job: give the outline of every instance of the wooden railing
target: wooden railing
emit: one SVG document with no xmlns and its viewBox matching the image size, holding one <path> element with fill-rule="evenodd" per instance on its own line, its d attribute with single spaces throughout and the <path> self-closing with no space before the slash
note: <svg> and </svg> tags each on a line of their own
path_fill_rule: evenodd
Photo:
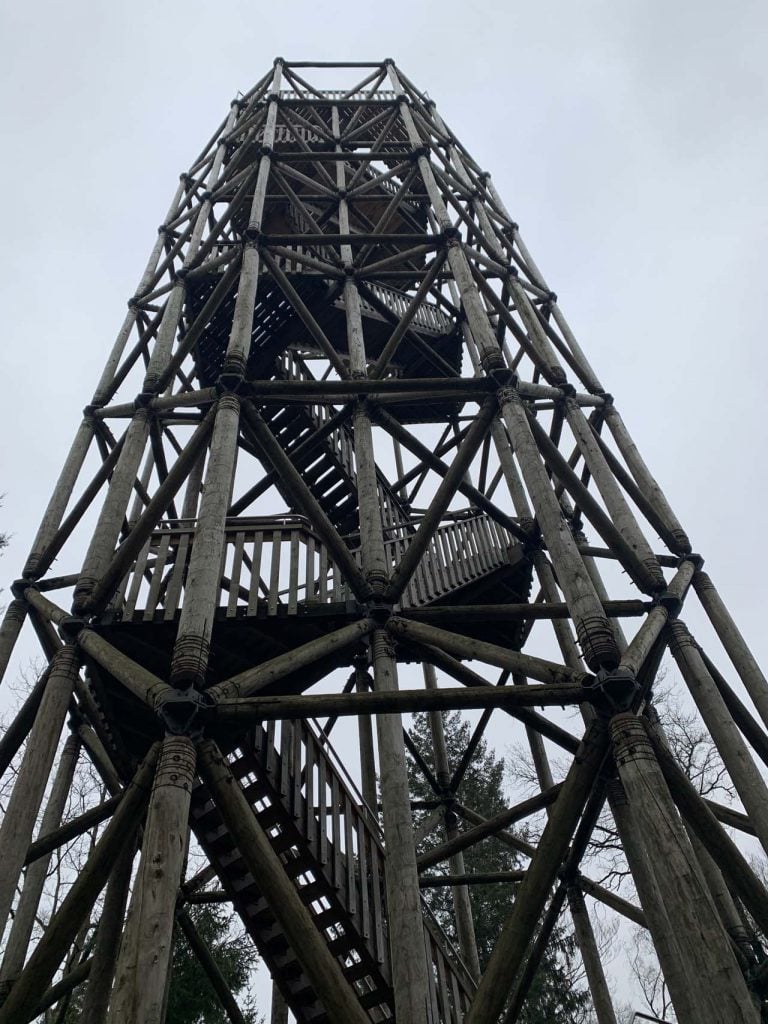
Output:
<svg viewBox="0 0 768 1024">
<path fill-rule="evenodd" d="M 411 321 L 411 327 L 437 336 L 449 333 L 453 327 L 453 320 L 434 303 L 422 302 L 416 311 Z M 404 315 L 411 300 L 411 295 L 370 280 L 367 287 L 400 319 Z M 367 315 L 381 318 L 379 314 L 369 302 L 361 296 L 360 301 L 363 312 Z M 344 300 L 341 295 L 334 303 L 338 308 L 344 308 Z"/>
<path fill-rule="evenodd" d="M 359 90 L 350 94 L 344 90 L 318 90 L 320 97 L 315 94 L 282 89 L 280 93 L 280 98 L 286 100 L 316 100 L 322 99 L 330 102 L 344 100 L 353 100 L 370 99 L 376 101 L 393 101 L 396 97 L 396 93 L 391 90 L 377 90 L 369 95 L 367 90 Z"/>
<path fill-rule="evenodd" d="M 293 615 L 316 606 L 351 601 L 353 596 L 324 544 L 302 516 L 237 519 L 227 525 L 218 605 L 228 619 L 244 615 Z M 435 601 L 507 564 L 513 539 L 510 534 L 483 514 L 467 513 L 439 526 L 403 595 L 401 607 L 413 607 Z M 173 620 L 182 607 L 185 582 L 194 539 L 195 520 L 176 520 L 152 534 L 124 581 L 115 607 L 125 620 Z M 388 527 L 385 544 L 391 565 L 397 565 L 419 523 L 411 522 Z"/>
<path fill-rule="evenodd" d="M 235 774 L 242 774 L 236 763 L 253 764 L 256 770 L 242 776 L 242 784 L 265 782 L 304 839 L 298 854 L 306 868 L 297 879 L 298 887 L 333 893 L 347 919 L 340 922 L 349 942 L 351 933 L 357 936 L 357 950 L 350 950 L 350 963 L 362 960 L 360 953 L 367 954 L 386 980 L 390 978 L 385 889 L 385 850 L 376 814 L 368 808 L 338 758 L 334 757 L 326 738 L 313 723 L 298 720 L 293 722 L 270 722 L 256 729 L 250 751 L 239 749 L 230 756 Z M 460 1024 L 474 988 L 470 976 L 425 906 L 425 951 L 430 969 L 430 1012 L 427 1024 Z M 330 919 L 335 912 L 320 901 L 305 900 L 310 908 Z M 361 971 L 359 996 L 363 996 L 370 982 Z M 269 796 L 255 812 L 269 816 Z"/>
</svg>

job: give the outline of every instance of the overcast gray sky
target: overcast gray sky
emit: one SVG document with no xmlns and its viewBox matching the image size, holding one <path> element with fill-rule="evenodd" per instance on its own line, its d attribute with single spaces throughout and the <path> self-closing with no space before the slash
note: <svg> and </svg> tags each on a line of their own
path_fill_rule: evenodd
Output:
<svg viewBox="0 0 768 1024">
<path fill-rule="evenodd" d="M 295 59 L 378 59 L 390 55 L 437 102 L 440 113 L 495 181 L 596 370 L 609 390 L 759 657 L 768 662 L 768 638 L 763 619 L 763 519 L 768 497 L 763 470 L 765 446 L 766 200 L 768 74 L 765 2 L 550 0 L 549 4 L 390 0 L 379 4 L 218 2 L 4 3 L 2 18 L 3 232 L 1 369 L 3 383 L 0 529 L 12 533 L 12 546 L 3 559 L 0 586 L 18 575 L 49 492 L 178 180 L 228 109 L 229 101 L 263 74 L 276 54 Z"/>
</svg>

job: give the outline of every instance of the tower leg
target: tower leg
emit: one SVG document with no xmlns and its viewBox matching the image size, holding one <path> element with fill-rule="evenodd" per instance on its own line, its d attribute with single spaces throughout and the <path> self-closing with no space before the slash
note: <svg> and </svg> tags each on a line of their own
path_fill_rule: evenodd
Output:
<svg viewBox="0 0 768 1024">
<path fill-rule="evenodd" d="M 9 935 L 7 947 L 0 972 L 0 985 L 4 990 L 13 982 L 23 968 L 51 858 L 49 854 L 34 861 L 27 869 L 23 888 Z M 80 750 L 80 743 L 75 735 L 70 735 L 65 743 L 44 815 L 40 827 L 39 835 L 43 836 L 58 828 L 68 797 Z"/>
<path fill-rule="evenodd" d="M 680 1024 L 696 1024 L 704 1019 L 712 1024 L 757 1023 L 758 1017 L 736 959 L 671 798 L 642 720 L 633 714 L 620 714 L 611 721 L 611 732 L 617 765 L 628 803 L 628 812 L 636 828 L 633 837 L 624 836 L 624 842 L 640 841 L 634 857 L 643 859 L 647 868 L 635 879 L 656 945 L 660 921 L 655 906 L 659 897 L 674 935 L 678 962 L 670 973 L 662 966 Z M 649 874 L 655 882 L 656 892 L 650 892 L 646 908 L 646 890 Z M 661 961 L 668 948 L 663 939 L 657 947 Z"/>
<path fill-rule="evenodd" d="M 423 922 L 413 830 L 407 767 L 402 732 L 402 717 L 398 714 L 377 716 L 377 730 L 386 855 L 386 890 L 396 1018 L 399 1024 L 422 1024 L 427 1018 L 427 985 Z M 383 630 L 376 630 L 371 637 L 375 687 L 378 692 L 397 690 L 397 674 L 395 658 L 388 636 Z"/>
<path fill-rule="evenodd" d="M 79 666 L 77 655 L 72 645 L 63 648 L 55 658 L 27 745 L 18 775 L 6 811 L 0 837 L 0 936 L 4 932 L 19 877 L 51 769 Z"/>
<path fill-rule="evenodd" d="M 126 837 L 126 844 L 116 862 L 108 884 L 103 908 L 95 939 L 93 963 L 81 1009 L 81 1024 L 106 1024 L 110 996 L 115 972 L 135 853 L 135 843 Z"/>
<path fill-rule="evenodd" d="M 141 862 L 134 888 L 126 931 L 119 957 L 109 1017 L 110 1024 L 163 1024 L 167 977 L 170 967 L 176 901 L 187 849 L 189 808 L 195 768 L 195 748 L 188 737 L 172 736 L 164 740 L 153 785 L 143 842 Z"/>
<path fill-rule="evenodd" d="M 568 902 L 579 948 L 583 962 L 598 1024 L 616 1024 L 616 1019 L 602 963 L 584 898 L 580 888 L 576 884 L 568 888 Z"/>
<path fill-rule="evenodd" d="M 468 887 L 464 885 L 456 885 L 451 890 L 457 931 L 461 953 L 475 981 L 479 981 L 480 967 L 471 902 Z M 447 791 L 450 779 L 450 768 L 442 716 L 439 711 L 429 712 L 430 728 L 432 736 L 436 775 L 440 785 Z M 446 838 L 449 841 L 457 836 L 455 811 L 448 809 L 444 815 Z M 449 858 L 449 867 L 452 874 L 463 875 L 465 872 L 464 853 L 460 851 Z M 426 687 L 430 689 L 437 689 L 437 680 L 434 666 L 425 663 L 423 667 Z"/>
</svg>

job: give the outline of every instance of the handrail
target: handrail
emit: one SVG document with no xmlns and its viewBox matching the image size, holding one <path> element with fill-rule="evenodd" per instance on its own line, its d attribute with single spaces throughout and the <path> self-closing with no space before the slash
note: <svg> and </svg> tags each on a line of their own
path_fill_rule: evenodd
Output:
<svg viewBox="0 0 768 1024">
<path fill-rule="evenodd" d="M 226 523 L 219 606 L 226 616 L 295 614 L 312 606 L 352 601 L 353 596 L 323 542 L 303 515 L 237 518 Z M 438 599 L 508 564 L 513 537 L 485 514 L 469 511 L 463 518 L 456 512 L 439 525 L 402 596 L 401 607 L 418 607 Z M 124 580 L 113 608 L 130 620 L 152 621 L 157 614 L 167 621 L 175 618 L 183 602 L 183 592 L 197 524 L 191 520 L 175 520 L 152 533 Z M 392 567 L 398 565 L 419 523 L 411 520 L 389 526 L 384 547 Z M 359 564 L 360 549 L 353 550 Z"/>
</svg>

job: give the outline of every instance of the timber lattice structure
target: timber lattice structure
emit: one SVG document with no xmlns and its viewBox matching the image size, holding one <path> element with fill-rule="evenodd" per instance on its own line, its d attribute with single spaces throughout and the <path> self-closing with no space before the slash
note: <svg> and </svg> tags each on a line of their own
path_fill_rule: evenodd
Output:
<svg viewBox="0 0 768 1024">
<path fill-rule="evenodd" d="M 367 1024 L 492 1024 L 516 1021 L 552 929 L 568 905 L 599 1024 L 616 1022 L 585 899 L 599 901 L 650 931 L 680 1024 L 761 1020 L 768 895 L 723 823 L 752 835 L 768 851 L 768 792 L 758 760 L 768 765 L 768 684 L 728 612 L 492 185 L 426 97 L 392 62 L 330 65 L 278 61 L 251 91 L 241 96 L 181 181 L 65 464 L 0 630 L 1 670 L 28 620 L 49 664 L 0 743 L 0 769 L 19 768 L 0 834 L 0 930 L 5 929 L 0 1024 L 27 1022 L 79 985 L 87 1024 L 162 1024 L 174 928 L 182 928 L 233 1023 L 244 1018 L 186 908 L 191 904 L 229 900 L 252 938 L 274 981 L 273 1020 Z M 441 712 L 481 710 L 470 746 L 476 745 L 493 714 L 525 732 L 542 792 L 488 823 L 461 801 L 462 766 L 447 763 Z M 653 681 L 669 649 L 740 796 L 744 813 L 703 800 L 670 753 L 653 704 Z M 525 868 L 499 881 L 510 914 L 481 973 L 463 850 L 498 833 L 526 856 Z M 443 837 L 437 851 L 417 857 L 406 758 L 412 743 L 402 715 L 428 712 L 434 743 L 434 831 Z M 638 895 L 632 903 L 589 878 L 581 860 L 605 805 L 609 806 Z M 42 931 L 34 924 L 51 856 L 61 844 L 93 827 L 98 839 L 63 901 Z M 72 822 L 61 817 L 78 757 L 92 760 L 111 797 Z M 450 942 L 421 899 L 437 864 L 452 887 L 456 943 Z M 707 655 L 683 623 L 694 594 L 724 648 Z M 352 717 L 357 750 L 337 756 L 328 734 Z M 542 810 L 546 821 L 534 846 L 508 828 Z M 187 874 L 190 835 L 205 864 Z M 550 761 L 553 751 L 570 765 L 556 784 Z M 582 730 L 555 711 L 563 705 L 581 712 Z M 91 934 L 88 956 L 69 955 L 81 935 Z M 735 685 L 715 665 L 728 657 Z"/>
</svg>

